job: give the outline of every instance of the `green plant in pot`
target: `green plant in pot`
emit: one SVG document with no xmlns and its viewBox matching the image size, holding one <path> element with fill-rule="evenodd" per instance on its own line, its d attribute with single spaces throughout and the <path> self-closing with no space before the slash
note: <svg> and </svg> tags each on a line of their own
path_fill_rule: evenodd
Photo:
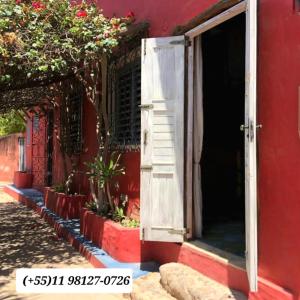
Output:
<svg viewBox="0 0 300 300">
<path fill-rule="evenodd" d="M 106 215 L 110 213 L 111 215 L 116 211 L 116 207 L 111 195 L 111 189 L 110 185 L 115 177 L 125 174 L 125 169 L 121 166 L 119 162 L 122 155 L 115 152 L 113 152 L 107 162 L 103 158 L 103 156 L 99 155 L 95 158 L 93 162 L 86 163 L 89 170 L 87 174 L 91 183 L 91 191 L 93 199 L 96 205 L 97 213 Z"/>
<path fill-rule="evenodd" d="M 139 227 L 140 223 L 136 220 L 129 217 L 125 215 L 126 206 L 129 200 L 127 195 L 121 194 L 120 197 L 118 204 L 116 204 L 114 213 L 112 215 L 112 219 L 116 222 L 120 223 L 122 226 L 127 227 L 134 228 Z"/>
</svg>

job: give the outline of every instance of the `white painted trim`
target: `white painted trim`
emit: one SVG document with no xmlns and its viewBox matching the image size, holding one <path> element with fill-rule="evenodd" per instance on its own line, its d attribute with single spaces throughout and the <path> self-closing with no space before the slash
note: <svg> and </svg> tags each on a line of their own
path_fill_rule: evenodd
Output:
<svg viewBox="0 0 300 300">
<path fill-rule="evenodd" d="M 257 277 L 258 270 L 257 227 L 257 145 L 256 141 L 257 115 L 257 0 L 247 0 L 246 23 L 246 55 L 245 78 L 245 124 L 253 128 L 245 132 L 245 178 L 246 225 L 246 264 L 250 289 L 251 292 L 256 292 L 258 288 Z"/>
<path fill-rule="evenodd" d="M 240 3 L 227 10 L 220 14 L 214 17 L 185 33 L 185 35 L 192 39 L 206 31 L 207 31 L 228 20 L 236 16 L 241 13 L 245 12 L 246 10 L 246 1 L 244 1 Z"/>
</svg>

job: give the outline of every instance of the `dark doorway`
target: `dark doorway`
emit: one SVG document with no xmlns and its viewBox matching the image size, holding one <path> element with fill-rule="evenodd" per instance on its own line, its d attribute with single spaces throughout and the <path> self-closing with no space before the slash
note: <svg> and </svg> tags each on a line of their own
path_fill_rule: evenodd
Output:
<svg viewBox="0 0 300 300">
<path fill-rule="evenodd" d="M 204 33 L 202 37 L 203 65 L 203 98 L 204 120 L 204 131 L 203 150 L 201 162 L 202 170 L 203 216 L 203 240 L 207 243 L 226 251 L 243 256 L 245 248 L 245 192 L 244 187 L 245 183 L 244 168 L 244 136 L 240 129 L 240 125 L 244 123 L 245 89 L 245 15 L 242 14 Z"/>
<path fill-rule="evenodd" d="M 49 110 L 47 118 L 47 176 L 46 180 L 47 182 L 47 186 L 52 186 L 52 182 L 53 176 L 52 174 L 53 170 L 53 141 L 54 121 L 54 114 L 53 110 Z"/>
</svg>

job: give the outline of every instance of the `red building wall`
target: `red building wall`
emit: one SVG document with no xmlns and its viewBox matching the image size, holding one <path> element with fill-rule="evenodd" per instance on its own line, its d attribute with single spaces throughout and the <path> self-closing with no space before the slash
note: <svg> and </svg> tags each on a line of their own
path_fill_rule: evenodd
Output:
<svg viewBox="0 0 300 300">
<path fill-rule="evenodd" d="M 14 172 L 19 170 L 19 145 L 18 140 L 20 137 L 24 137 L 24 134 L 19 133 L 15 134 L 14 134 L 3 137 L 0 138 L 0 181 L 9 182 L 13 182 L 14 174 Z"/>
<path fill-rule="evenodd" d="M 300 294 L 300 200 L 300 141 L 297 128 L 298 120 L 298 88 L 300 84 L 300 15 L 293 12 L 293 1 L 281 0 L 261 0 L 260 5 L 259 16 L 259 76 L 258 80 L 259 122 L 264 125 L 259 136 L 259 195 L 260 213 L 259 236 L 259 268 L 261 276 L 268 278 L 287 289 L 293 290 L 296 294 Z"/>
<path fill-rule="evenodd" d="M 85 164 L 87 162 L 92 161 L 97 154 L 98 148 L 96 137 L 96 116 L 95 111 L 92 105 L 89 101 L 85 100 L 83 107 L 83 153 L 77 158 L 78 168 L 81 172 L 76 175 L 74 181 L 73 185 L 77 192 L 88 194 L 89 192 L 89 184 L 88 177 L 84 174 L 87 170 Z M 123 152 L 121 158 L 121 163 L 125 168 L 126 174 L 116 179 L 120 187 L 118 191 L 114 191 L 115 196 L 119 196 L 122 193 L 127 194 L 129 198 L 129 202 L 128 213 L 136 217 L 138 213 L 139 205 L 140 175 L 140 156 L 139 152 Z M 54 134 L 53 143 L 54 148 L 53 155 L 53 184 L 61 184 L 64 180 L 64 171 L 62 167 L 63 161 L 59 143 Z M 59 136 L 59 109 L 55 109 L 54 116 L 57 129 L 57 133 Z M 70 171 L 70 160 L 67 159 L 68 167 Z"/>
<path fill-rule="evenodd" d="M 259 26 L 258 33 L 259 39 L 258 68 L 258 93 L 259 123 L 264 124 L 259 136 L 259 218 L 259 275 L 270 280 L 288 290 L 292 290 L 296 297 L 300 292 L 300 180 L 300 141 L 297 128 L 298 120 L 298 88 L 300 84 L 300 15 L 295 13 L 293 0 L 259 0 Z M 138 21 L 150 20 L 150 36 L 169 36 L 176 25 L 184 23 L 217 1 L 209 0 L 204 1 L 192 0 L 188 1 L 174 0 L 155 1 L 137 0 L 103 0 L 99 2 L 106 15 L 124 15 L 129 10 L 134 12 Z"/>
<path fill-rule="evenodd" d="M 293 0 L 259 0 L 259 30 L 258 75 L 258 105 L 259 113 L 258 120 L 263 126 L 258 138 L 259 167 L 258 171 L 259 185 L 258 189 L 259 197 L 259 275 L 277 284 L 285 289 L 293 292 L 295 299 L 299 299 L 300 289 L 300 216 L 300 141 L 297 128 L 298 120 L 298 86 L 300 86 L 300 16 L 294 12 Z M 218 1 L 214 0 L 190 0 L 186 1 L 176 0 L 153 1 L 139 0 L 101 0 L 99 3 L 107 16 L 116 15 L 124 15 L 129 11 L 133 11 L 138 21 L 148 20 L 150 24 L 150 36 L 169 36 L 177 25 L 184 23 Z M 134 203 L 139 201 L 139 153 L 125 153 L 122 160 L 127 168 L 127 175 L 120 180 L 121 191 L 128 194 Z M 89 160 L 96 154 L 95 115 L 91 105 L 87 103 L 84 107 L 84 136 L 86 152 L 80 157 L 80 165 L 83 167 L 85 161 Z M 162 256 L 157 251 L 156 260 L 167 261 L 166 250 L 172 254 L 179 245 L 168 244 L 164 247 L 158 248 Z M 57 183 L 62 179 L 60 163 L 55 166 L 54 178 Z M 83 190 L 88 190 L 88 183 L 86 179 L 81 179 Z M 60 161 L 58 148 L 56 146 L 54 161 Z"/>
</svg>

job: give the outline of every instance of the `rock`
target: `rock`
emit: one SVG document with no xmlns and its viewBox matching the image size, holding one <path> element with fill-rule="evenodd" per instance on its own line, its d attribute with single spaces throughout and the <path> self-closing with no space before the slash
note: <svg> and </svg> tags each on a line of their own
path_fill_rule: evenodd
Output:
<svg viewBox="0 0 300 300">
<path fill-rule="evenodd" d="M 133 300 L 177 300 L 169 294 L 168 294 L 166 290 L 164 290 L 160 283 L 160 274 L 158 273 L 151 273 L 138 279 L 134 281 L 133 287 L 133 291 L 130 295 L 130 299 Z"/>
<path fill-rule="evenodd" d="M 180 300 L 223 300 L 230 299 L 245 300 L 247 299 L 241 292 L 233 291 L 226 287 L 212 280 L 189 267 L 182 264 L 176 263 L 170 263 L 161 266 L 160 269 L 161 280 L 161 284 L 167 292 L 177 299 Z"/>
</svg>

